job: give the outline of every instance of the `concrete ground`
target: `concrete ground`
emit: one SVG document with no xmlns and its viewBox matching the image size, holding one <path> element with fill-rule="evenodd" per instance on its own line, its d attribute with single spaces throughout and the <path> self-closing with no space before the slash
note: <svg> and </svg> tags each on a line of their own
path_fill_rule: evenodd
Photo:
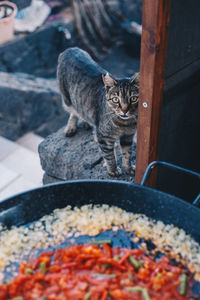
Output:
<svg viewBox="0 0 200 300">
<path fill-rule="evenodd" d="M 33 133 L 29 133 L 19 139 L 15 143 L 3 137 L 0 137 L 0 198 L 0 202 L 6 198 L 16 194 L 42 185 L 42 181 L 43 173 L 40 163 L 39 157 L 37 151 L 38 145 L 43 139 Z"/>
</svg>

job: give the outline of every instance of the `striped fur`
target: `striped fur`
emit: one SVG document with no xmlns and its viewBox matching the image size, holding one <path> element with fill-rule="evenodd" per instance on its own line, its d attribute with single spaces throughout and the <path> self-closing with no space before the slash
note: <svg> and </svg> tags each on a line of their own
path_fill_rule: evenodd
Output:
<svg viewBox="0 0 200 300">
<path fill-rule="evenodd" d="M 82 119 L 86 125 L 89 124 L 96 128 L 97 139 L 103 156 L 106 163 L 108 173 L 112 176 L 119 176 L 122 171 L 117 167 L 114 149 L 114 143 L 119 138 L 123 156 L 123 165 L 127 174 L 134 175 L 134 168 L 131 163 L 132 145 L 133 137 L 136 132 L 137 124 L 138 90 L 139 92 L 139 75 L 137 74 L 133 78 L 115 79 L 110 75 L 95 62 L 92 59 L 86 52 L 78 48 L 69 48 L 62 53 L 59 57 L 58 63 L 57 76 L 64 107 L 71 114 L 67 125 L 65 131 L 66 136 L 70 136 L 74 135 L 77 129 L 77 124 L 78 118 Z"/>
</svg>

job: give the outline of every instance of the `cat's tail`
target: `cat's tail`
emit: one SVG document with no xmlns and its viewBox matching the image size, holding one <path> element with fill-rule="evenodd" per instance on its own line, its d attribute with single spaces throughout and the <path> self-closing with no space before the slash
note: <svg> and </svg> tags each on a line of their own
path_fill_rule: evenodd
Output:
<svg viewBox="0 0 200 300">
<path fill-rule="evenodd" d="M 66 72 L 65 67 L 66 67 L 64 62 L 63 59 L 63 53 L 61 53 L 58 58 L 57 75 L 57 79 L 59 87 L 63 101 L 64 106 L 67 105 L 67 106 L 71 106 L 72 103 L 70 97 L 66 84 L 65 75 Z"/>
</svg>

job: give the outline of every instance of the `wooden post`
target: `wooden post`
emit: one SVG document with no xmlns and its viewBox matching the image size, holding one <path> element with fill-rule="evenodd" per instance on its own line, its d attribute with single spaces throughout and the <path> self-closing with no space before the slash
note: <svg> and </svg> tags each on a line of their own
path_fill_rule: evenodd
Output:
<svg viewBox="0 0 200 300">
<path fill-rule="evenodd" d="M 140 74 L 140 85 L 139 102 L 137 146 L 135 183 L 140 183 L 146 168 L 150 162 L 158 159 L 158 154 L 159 134 L 162 106 L 162 100 L 164 84 L 165 68 L 166 63 L 167 43 L 169 21 L 170 9 L 170 0 L 143 0 L 142 26 L 143 26 L 142 32 Z M 153 187 L 155 184 L 156 177 L 155 174 L 151 177 L 152 181 L 147 184 Z"/>
</svg>

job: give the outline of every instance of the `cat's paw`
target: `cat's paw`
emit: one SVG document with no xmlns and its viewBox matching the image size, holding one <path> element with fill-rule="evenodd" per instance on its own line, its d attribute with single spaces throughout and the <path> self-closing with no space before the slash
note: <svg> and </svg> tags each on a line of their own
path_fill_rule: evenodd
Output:
<svg viewBox="0 0 200 300">
<path fill-rule="evenodd" d="M 64 131 L 65 136 L 68 137 L 74 136 L 77 130 L 77 129 L 78 128 L 74 127 L 68 126 L 70 127 L 66 127 Z"/>
<path fill-rule="evenodd" d="M 114 170 L 108 170 L 108 174 L 113 177 L 119 177 L 122 173 L 120 168 L 118 167 Z"/>
<path fill-rule="evenodd" d="M 84 121 L 83 120 L 82 125 L 85 130 L 90 130 L 92 127 L 90 124 Z"/>
<path fill-rule="evenodd" d="M 125 168 L 126 175 L 127 174 L 133 176 L 135 175 L 135 165 L 131 165 L 129 168 Z"/>
</svg>

